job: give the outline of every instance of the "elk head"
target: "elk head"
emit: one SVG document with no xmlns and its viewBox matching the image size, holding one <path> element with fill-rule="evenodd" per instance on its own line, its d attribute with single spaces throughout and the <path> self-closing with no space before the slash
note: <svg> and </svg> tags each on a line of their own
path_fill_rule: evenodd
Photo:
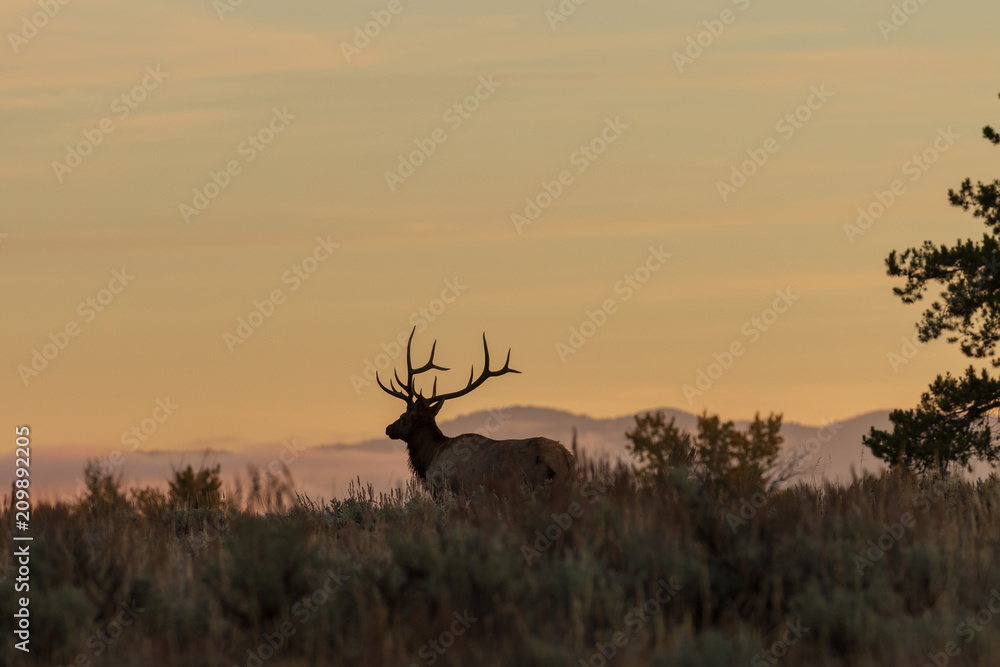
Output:
<svg viewBox="0 0 1000 667">
<path fill-rule="evenodd" d="M 422 478 L 436 457 L 452 440 L 444 436 L 436 424 L 435 419 L 445 401 L 467 395 L 484 383 L 487 379 L 510 373 L 520 372 L 509 367 L 510 349 L 502 369 L 490 371 L 490 356 L 484 332 L 483 337 L 485 362 L 481 374 L 476 379 L 473 366 L 467 386 L 461 390 L 438 395 L 436 388 L 436 376 L 434 380 L 431 397 L 426 397 L 414 386 L 417 375 L 433 370 L 444 371 L 450 370 L 434 363 L 436 340 L 432 346 L 429 361 L 418 367 L 414 367 L 411 353 L 412 341 L 415 331 L 415 326 L 408 339 L 406 356 L 407 376 L 405 383 L 395 370 L 387 388 L 376 373 L 377 384 L 387 393 L 406 402 L 406 409 L 400 417 L 386 428 L 386 435 L 391 438 L 405 441 L 408 446 L 411 468 Z"/>
</svg>

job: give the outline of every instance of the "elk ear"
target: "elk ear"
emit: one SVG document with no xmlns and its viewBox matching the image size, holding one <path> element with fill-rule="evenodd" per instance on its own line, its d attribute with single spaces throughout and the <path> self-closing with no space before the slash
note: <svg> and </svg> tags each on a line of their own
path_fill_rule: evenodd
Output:
<svg viewBox="0 0 1000 667">
<path fill-rule="evenodd" d="M 436 417 L 437 415 L 440 411 L 443 406 L 443 401 L 436 404 L 432 407 L 432 414 Z"/>
</svg>

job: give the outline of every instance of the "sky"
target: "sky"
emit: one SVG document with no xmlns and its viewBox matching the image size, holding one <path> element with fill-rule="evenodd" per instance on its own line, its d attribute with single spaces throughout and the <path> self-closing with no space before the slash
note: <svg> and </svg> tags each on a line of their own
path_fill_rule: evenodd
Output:
<svg viewBox="0 0 1000 667">
<path fill-rule="evenodd" d="M 996 152 L 981 137 L 983 126 L 999 120 L 996 34 L 997 2 L 736 0 L 676 1 L 375 0 L 338 2 L 235 0 L 7 0 L 0 7 L 0 198 L 0 296 L 3 311 L 0 385 L 4 423 L 31 426 L 36 449 L 81 452 L 117 447 L 132 451 L 273 448 L 290 437 L 304 447 L 379 436 L 404 406 L 371 383 L 373 369 L 405 368 L 405 340 L 414 326 L 414 361 L 421 362 L 436 339 L 439 390 L 452 391 L 481 369 L 484 331 L 496 364 L 511 349 L 511 365 L 522 373 L 498 378 L 444 407 L 442 419 L 503 405 L 538 405 L 606 418 L 663 406 L 739 419 L 773 411 L 804 424 L 846 418 L 872 410 L 912 407 L 935 375 L 968 363 L 944 341 L 910 347 L 921 307 L 900 304 L 883 264 L 890 250 L 981 235 L 981 223 L 947 203 L 947 191 L 967 177 L 988 182 L 996 177 Z"/>
</svg>

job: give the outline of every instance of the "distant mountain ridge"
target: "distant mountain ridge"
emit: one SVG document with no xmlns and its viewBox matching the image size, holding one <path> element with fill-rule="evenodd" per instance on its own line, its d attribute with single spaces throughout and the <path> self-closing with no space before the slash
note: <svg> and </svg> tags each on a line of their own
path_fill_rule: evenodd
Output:
<svg viewBox="0 0 1000 667">
<path fill-rule="evenodd" d="M 227 484 L 234 474 L 244 474 L 248 464 L 278 471 L 286 463 L 299 489 L 315 499 L 346 495 L 349 483 L 371 484 L 377 492 L 387 491 L 412 479 L 404 443 L 383 436 L 355 443 L 304 446 L 289 438 L 281 442 L 235 444 L 225 439 L 213 439 L 208 447 L 196 449 L 163 449 L 118 453 L 121 462 L 114 467 L 128 486 L 165 485 L 175 468 L 220 464 Z M 570 446 L 575 427 L 578 447 L 592 456 L 629 459 L 625 432 L 634 426 L 634 415 L 600 418 L 549 408 L 529 406 L 512 406 L 467 414 L 439 423 L 446 436 L 478 431 L 494 439 L 516 439 L 540 436 L 551 438 Z M 823 424 L 807 425 L 791 422 L 782 425 L 785 450 L 802 448 L 811 443 L 813 451 L 803 460 L 804 475 L 796 479 L 812 483 L 851 481 L 852 471 L 877 472 L 885 467 L 866 450 L 860 438 L 872 427 L 889 428 L 888 411 L 876 411 L 854 417 L 823 431 Z M 37 490 L 47 496 L 79 496 L 85 489 L 82 473 L 88 458 L 96 456 L 106 461 L 115 448 L 70 449 L 33 461 L 33 471 L 44 484 Z M 664 407 L 665 415 L 676 418 L 679 427 L 694 432 L 697 424 L 696 414 Z M 0 484 L 10 484 L 11 476 L 0 473 Z M 746 420 L 736 424 L 745 428 Z"/>
<path fill-rule="evenodd" d="M 625 433 L 635 425 L 634 415 L 606 418 L 598 418 L 557 409 L 531 406 L 512 406 L 475 412 L 439 423 L 443 433 L 452 436 L 470 432 L 478 432 L 495 439 L 516 439 L 540 436 L 556 439 L 569 447 L 575 427 L 578 446 L 592 455 L 629 458 Z M 877 472 L 886 467 L 866 450 L 861 439 L 872 427 L 886 429 L 890 427 L 889 412 L 883 410 L 864 413 L 839 423 L 810 425 L 792 422 L 782 423 L 783 450 L 807 448 L 808 458 L 803 462 L 812 481 L 848 481 L 853 471 Z M 317 450 L 383 453 L 402 452 L 406 446 L 402 442 L 379 438 L 351 444 L 320 445 Z M 685 411 L 671 408 L 661 408 L 669 420 L 672 416 L 680 428 L 695 433 L 697 426 L 697 415 Z M 738 428 L 745 428 L 750 421 L 735 421 Z"/>
</svg>

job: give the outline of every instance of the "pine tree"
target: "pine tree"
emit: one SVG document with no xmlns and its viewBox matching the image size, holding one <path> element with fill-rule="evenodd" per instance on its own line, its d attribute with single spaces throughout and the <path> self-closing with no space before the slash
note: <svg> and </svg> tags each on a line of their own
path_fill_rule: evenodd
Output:
<svg viewBox="0 0 1000 667">
<path fill-rule="evenodd" d="M 1000 339 L 1000 179 L 987 184 L 966 179 L 957 191 L 948 190 L 949 202 L 983 220 L 988 230 L 980 241 L 969 239 L 950 247 L 926 241 L 920 248 L 908 248 L 902 254 L 892 251 L 886 260 L 888 276 L 906 278 L 905 286 L 892 288 L 894 293 L 907 305 L 922 300 L 932 282 L 943 286 L 938 298 L 926 309 L 917 325 L 919 339 L 925 343 L 943 336 L 950 343 L 958 343 L 963 355 L 973 359 L 990 359 L 993 367 L 1000 367 L 996 344 Z M 909 410 L 896 410 L 891 413 L 892 432 L 873 429 L 863 440 L 875 455 L 894 466 L 904 467 L 916 472 L 944 474 L 971 469 L 972 458 L 995 465 L 1000 458 L 1000 443 L 996 442 L 991 424 L 1000 408 L 1000 380 L 991 378 L 985 369 L 978 371 L 971 364 L 964 374 L 954 378 L 950 373 L 937 377 L 916 408 Z M 1000 145 L 1000 135 L 988 126 L 983 129 L 983 137 L 995 145 Z"/>
</svg>

